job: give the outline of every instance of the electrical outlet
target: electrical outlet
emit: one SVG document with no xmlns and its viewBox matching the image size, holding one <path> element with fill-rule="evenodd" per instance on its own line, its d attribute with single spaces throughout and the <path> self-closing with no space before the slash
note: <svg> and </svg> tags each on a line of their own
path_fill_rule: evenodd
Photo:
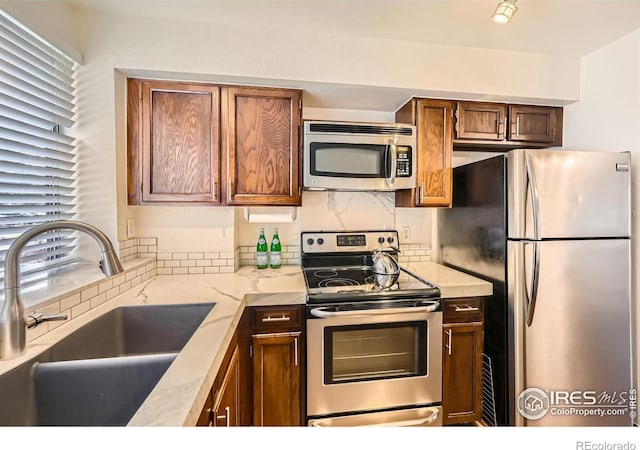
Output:
<svg viewBox="0 0 640 450">
<path fill-rule="evenodd" d="M 133 218 L 128 218 L 126 224 L 126 234 L 127 238 L 134 238 L 136 233 L 135 232 L 135 219 Z"/>
<path fill-rule="evenodd" d="M 411 227 L 407 226 L 403 226 L 402 229 L 402 238 L 404 242 L 406 242 L 410 241 L 411 235 Z"/>
</svg>

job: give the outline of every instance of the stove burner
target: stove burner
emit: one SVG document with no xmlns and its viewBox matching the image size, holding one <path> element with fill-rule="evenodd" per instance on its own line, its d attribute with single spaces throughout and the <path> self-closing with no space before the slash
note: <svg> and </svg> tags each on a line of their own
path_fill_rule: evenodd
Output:
<svg viewBox="0 0 640 450">
<path fill-rule="evenodd" d="M 357 286 L 360 284 L 356 281 L 351 279 L 345 278 L 327 278 L 329 279 L 324 279 L 318 282 L 318 287 L 332 287 L 353 286 Z"/>
<path fill-rule="evenodd" d="M 318 270 L 313 273 L 313 275 L 319 278 L 329 278 L 334 277 L 337 275 L 337 271 L 333 270 Z"/>
</svg>

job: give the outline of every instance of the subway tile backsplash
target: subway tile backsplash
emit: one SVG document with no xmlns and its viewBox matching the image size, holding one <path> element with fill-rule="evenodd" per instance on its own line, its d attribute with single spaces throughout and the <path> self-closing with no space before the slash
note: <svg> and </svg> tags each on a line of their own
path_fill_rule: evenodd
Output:
<svg viewBox="0 0 640 450">
<path fill-rule="evenodd" d="M 241 246 L 237 249 L 236 254 L 239 255 L 239 266 L 250 266 L 255 265 L 256 261 L 255 257 L 256 249 L 256 245 L 252 246 Z M 300 265 L 300 246 L 282 246 L 282 264 L 287 265 Z"/>
<path fill-rule="evenodd" d="M 139 263 L 133 265 L 117 276 L 99 280 L 47 301 L 44 306 L 27 309 L 26 313 L 38 312 L 46 315 L 67 314 L 71 320 L 148 280 L 157 275 L 204 274 L 233 273 L 241 266 L 253 266 L 255 262 L 255 246 L 239 246 L 233 251 L 207 252 L 157 252 L 157 238 L 133 238 L 119 242 L 120 258 L 124 263 L 142 258 Z M 431 244 L 400 244 L 399 264 L 414 262 L 431 261 Z M 301 265 L 301 246 L 282 246 L 282 263 L 286 265 Z M 62 325 L 65 322 L 52 321 L 43 323 L 32 329 L 27 330 L 27 340 L 30 341 Z"/>
<path fill-rule="evenodd" d="M 398 256 L 398 261 L 401 265 L 406 264 L 410 262 L 427 262 L 431 261 L 431 244 L 419 243 L 417 244 L 400 244 L 400 252 Z"/>
<path fill-rule="evenodd" d="M 228 251 L 223 251 L 219 252 L 160 252 L 156 254 L 158 274 L 163 275 L 200 274 L 233 273 L 236 269 L 236 252 Z"/>
<path fill-rule="evenodd" d="M 46 315 L 66 314 L 69 319 L 73 319 L 102 304 L 116 296 L 125 292 L 141 284 L 157 274 L 155 260 L 143 259 L 139 263 L 127 268 L 125 272 L 114 277 L 99 280 L 52 299 L 44 306 L 26 309 L 26 315 L 34 312 Z M 30 341 L 62 325 L 65 321 L 43 322 L 36 327 L 27 330 L 27 341 Z M 131 245 L 127 248 L 135 248 L 136 244 Z"/>
</svg>

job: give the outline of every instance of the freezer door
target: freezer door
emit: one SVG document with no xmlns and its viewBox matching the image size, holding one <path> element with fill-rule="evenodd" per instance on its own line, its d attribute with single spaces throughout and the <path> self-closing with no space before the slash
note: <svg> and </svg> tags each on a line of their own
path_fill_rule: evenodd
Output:
<svg viewBox="0 0 640 450">
<path fill-rule="evenodd" d="M 607 152 L 583 152 L 563 150 L 514 150 L 508 153 L 507 185 L 508 209 L 508 236 L 513 239 L 578 238 L 605 237 L 629 237 L 631 233 L 630 210 L 630 154 Z"/>
<path fill-rule="evenodd" d="M 630 426 L 631 422 L 628 408 L 631 383 L 630 239 L 528 242 L 508 241 L 509 274 L 508 296 L 515 326 L 515 364 L 513 401 L 516 425 L 532 426 Z M 532 417 L 540 413 L 543 417 L 526 419 L 520 410 Z"/>
</svg>

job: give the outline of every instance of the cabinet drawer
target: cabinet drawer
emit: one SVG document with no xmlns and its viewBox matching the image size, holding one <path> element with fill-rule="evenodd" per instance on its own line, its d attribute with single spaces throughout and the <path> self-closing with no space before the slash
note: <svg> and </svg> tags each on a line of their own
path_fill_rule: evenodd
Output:
<svg viewBox="0 0 640 450">
<path fill-rule="evenodd" d="M 252 313 L 252 328 L 257 331 L 270 330 L 279 330 L 298 329 L 302 328 L 302 306 L 270 306 L 268 307 L 254 307 Z"/>
<path fill-rule="evenodd" d="M 457 299 L 444 299 L 443 322 L 446 323 L 474 322 L 479 322 L 483 321 L 483 306 L 482 299 L 478 298 L 461 298 Z"/>
</svg>

